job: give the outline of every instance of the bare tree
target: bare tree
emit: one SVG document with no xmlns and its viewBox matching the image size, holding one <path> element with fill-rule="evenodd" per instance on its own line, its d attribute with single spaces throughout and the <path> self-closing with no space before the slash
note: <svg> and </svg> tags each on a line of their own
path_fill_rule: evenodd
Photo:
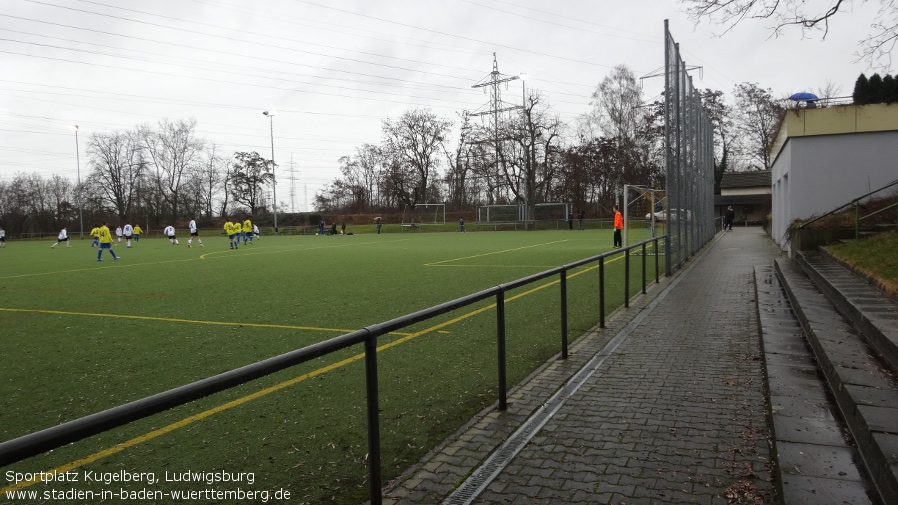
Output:
<svg viewBox="0 0 898 505">
<path fill-rule="evenodd" d="M 839 97 L 842 92 L 842 86 L 829 79 L 825 81 L 825 83 L 816 89 L 816 93 L 821 99 L 821 106 L 827 107 L 830 103 L 831 99 Z"/>
<path fill-rule="evenodd" d="M 382 126 L 385 152 L 399 165 L 393 175 L 401 175 L 404 179 L 398 187 L 407 195 L 410 204 L 427 202 L 429 182 L 440 162 L 439 157 L 451 125 L 451 121 L 439 118 L 430 110 L 414 110 L 406 112 L 395 122 L 388 119 L 384 120 Z"/>
<path fill-rule="evenodd" d="M 829 33 L 831 19 L 838 15 L 856 15 L 853 9 L 855 2 L 843 0 L 679 0 L 684 4 L 691 19 L 697 23 L 705 20 L 724 25 L 727 32 L 746 19 L 773 20 L 772 32 L 776 37 L 789 27 L 798 27 L 804 34 L 810 31 L 819 32 L 824 40 Z M 868 59 L 873 64 L 878 63 L 884 69 L 891 66 L 891 53 L 898 42 L 898 4 L 892 0 L 879 0 L 880 7 L 869 21 L 870 31 L 859 42 L 861 48 L 857 54 L 858 59 Z"/>
<path fill-rule="evenodd" d="M 554 173 L 552 161 L 554 160 L 553 153 L 561 151 L 560 141 L 565 126 L 557 115 L 552 115 L 541 94 L 534 90 L 527 95 L 521 114 L 510 123 L 510 137 L 514 146 L 509 152 L 514 154 L 513 162 L 504 164 L 504 174 L 510 189 L 517 200 L 528 206 L 527 215 L 532 215 L 529 207 L 541 201 L 545 188 L 551 184 Z"/>
<path fill-rule="evenodd" d="M 785 109 L 784 101 L 773 98 L 771 90 L 761 88 L 755 83 L 741 83 L 736 86 L 734 92 L 736 103 L 734 110 L 735 127 L 739 135 L 742 153 L 760 164 L 759 169 L 767 169 L 771 167 L 770 151 L 782 114 Z"/>
<path fill-rule="evenodd" d="M 642 91 L 632 70 L 625 65 L 617 65 L 610 74 L 604 78 L 593 92 L 591 104 L 592 109 L 580 119 L 580 135 L 589 138 L 604 136 L 621 139 L 633 139 L 639 126 L 640 116 L 640 108 L 643 104 Z"/>
<path fill-rule="evenodd" d="M 229 178 L 229 172 L 227 168 L 227 161 L 217 151 L 217 146 L 214 142 L 209 144 L 204 154 L 204 161 L 199 175 L 201 192 L 201 202 L 206 220 L 210 223 L 214 216 L 216 198 L 220 198 L 220 215 L 224 214 L 227 206 L 229 195 L 225 185 Z"/>
<path fill-rule="evenodd" d="M 180 215 L 181 187 L 190 168 L 199 164 L 204 145 L 204 141 L 196 137 L 196 119 L 174 121 L 162 120 L 158 123 L 158 127 L 155 131 L 145 125 L 139 128 L 140 139 L 144 146 L 150 162 L 155 169 L 155 182 L 160 190 L 160 194 L 169 207 L 172 219 L 178 219 Z"/>
<path fill-rule="evenodd" d="M 119 131 L 111 134 L 95 133 L 89 137 L 87 152 L 91 169 L 88 178 L 92 185 L 99 189 L 99 195 L 114 211 L 121 221 L 127 220 L 131 212 L 137 190 L 137 182 L 142 175 L 145 165 L 142 146 L 133 132 Z"/>
</svg>

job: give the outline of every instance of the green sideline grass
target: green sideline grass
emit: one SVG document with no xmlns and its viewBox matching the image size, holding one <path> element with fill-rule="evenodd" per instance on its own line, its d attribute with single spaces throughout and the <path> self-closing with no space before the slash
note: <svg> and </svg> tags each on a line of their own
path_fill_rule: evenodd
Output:
<svg viewBox="0 0 898 505">
<path fill-rule="evenodd" d="M 232 252 L 223 237 L 207 237 L 204 248 L 171 245 L 164 239 L 142 240 L 130 249 L 116 243 L 120 260 L 99 262 L 88 241 L 72 240 L 72 247 L 49 249 L 50 242 L 10 242 L 0 253 L 0 316 L 2 323 L 0 381 L 0 441 L 17 437 L 462 296 L 608 250 L 611 231 L 562 231 L 518 233 L 433 233 L 332 236 L 266 237 Z M 292 503 L 360 503 L 368 497 L 364 370 L 359 346 L 4 468 L 0 472 L 32 472 L 60 468 L 99 471 L 153 472 L 161 479 L 165 472 L 204 471 L 253 472 L 255 484 L 217 484 L 218 489 L 290 490 Z M 490 300 L 382 338 L 378 355 L 384 482 L 394 478 L 480 410 L 496 401 L 495 311 Z M 508 384 L 516 384 L 560 350 L 559 293 L 556 278 L 507 293 Z M 570 341 L 598 323 L 597 270 L 593 265 L 568 273 Z M 623 261 L 615 260 L 607 264 L 607 313 L 622 303 Z M 124 489 L 206 489 L 206 483 L 162 483 L 152 486 L 130 483 Z M 54 483 L 22 487 L 36 490 L 105 487 Z M 639 290 L 639 262 L 633 262 L 632 294 Z M 653 260 L 647 276 L 654 279 Z M 0 489 L 11 488 L 5 478 Z"/>
<path fill-rule="evenodd" d="M 871 275 L 878 278 L 892 289 L 898 291 L 898 254 L 894 251 L 898 250 L 898 233 L 893 231 L 877 234 L 865 239 L 854 241 L 846 241 L 842 243 L 826 246 L 828 250 L 837 257 Z"/>
</svg>

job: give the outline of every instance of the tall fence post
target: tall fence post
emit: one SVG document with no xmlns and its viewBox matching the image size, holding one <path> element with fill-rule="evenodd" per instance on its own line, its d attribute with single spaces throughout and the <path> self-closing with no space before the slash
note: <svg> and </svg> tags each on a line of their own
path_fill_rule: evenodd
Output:
<svg viewBox="0 0 898 505">
<path fill-rule="evenodd" d="M 656 237 L 653 244 L 653 248 L 655 252 L 655 282 L 656 284 L 660 282 L 659 278 L 660 274 L 659 269 L 659 256 L 660 252 L 659 247 L 659 239 Z"/>
<path fill-rule="evenodd" d="M 561 320 L 561 329 L 562 359 L 568 359 L 568 317 L 567 294 L 567 280 L 566 269 L 562 269 L 560 273 L 560 284 L 561 294 L 560 298 Z"/>
<path fill-rule="evenodd" d="M 646 287 L 646 271 L 647 261 L 646 256 L 647 250 L 646 243 L 643 242 L 641 252 L 642 250 L 642 294 L 647 294 Z"/>
<path fill-rule="evenodd" d="M 377 360 L 377 340 L 375 336 L 369 335 L 365 342 L 365 351 L 368 431 L 370 476 L 370 491 L 371 505 L 381 505 L 382 501 L 381 490 L 381 454 L 379 428 L 379 406 Z"/>
<path fill-rule="evenodd" d="M 600 328 L 605 328 L 605 268 L 604 255 L 599 260 L 599 318 Z"/>
<path fill-rule="evenodd" d="M 496 295 L 497 319 L 497 337 L 498 371 L 499 405 L 499 410 L 503 411 L 507 410 L 507 392 L 506 375 L 506 334 L 504 296 L 504 289 L 500 288 Z"/>
<path fill-rule="evenodd" d="M 630 258 L 629 249 L 624 249 L 624 261 L 625 265 L 624 280 L 624 307 L 629 309 L 629 290 L 630 268 Z"/>
</svg>

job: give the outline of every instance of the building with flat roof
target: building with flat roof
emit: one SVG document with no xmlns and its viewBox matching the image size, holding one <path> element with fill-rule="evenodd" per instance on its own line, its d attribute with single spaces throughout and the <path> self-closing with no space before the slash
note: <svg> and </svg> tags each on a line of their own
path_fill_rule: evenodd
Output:
<svg viewBox="0 0 898 505">
<path fill-rule="evenodd" d="M 783 117 L 777 136 L 771 150 L 772 215 L 771 236 L 783 250 L 791 253 L 789 226 L 796 221 L 806 221 L 846 204 L 853 199 L 894 181 L 898 175 L 898 104 L 874 104 L 858 106 L 852 105 L 821 108 L 788 110 Z"/>
<path fill-rule="evenodd" d="M 733 207 L 736 218 L 736 223 L 749 224 L 760 224 L 766 222 L 766 217 L 771 211 L 771 171 L 724 172 L 720 184 L 721 194 L 715 196 L 715 208 L 718 216 L 723 216 L 729 206 Z"/>
</svg>

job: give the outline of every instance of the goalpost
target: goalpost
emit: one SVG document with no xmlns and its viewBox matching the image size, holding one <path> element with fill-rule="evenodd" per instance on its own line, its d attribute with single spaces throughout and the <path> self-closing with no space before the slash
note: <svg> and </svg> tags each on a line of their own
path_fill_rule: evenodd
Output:
<svg viewBox="0 0 898 505">
<path fill-rule="evenodd" d="M 427 224 L 431 225 L 442 224 L 446 224 L 446 212 L 444 203 L 424 203 L 420 204 L 415 204 L 409 214 L 403 213 L 402 225 L 423 225 Z"/>
<path fill-rule="evenodd" d="M 554 202 L 548 203 L 539 203 L 534 206 L 532 220 L 545 220 L 566 221 L 571 213 L 573 208 L 572 203 Z"/>
<path fill-rule="evenodd" d="M 630 245 L 665 233 L 667 212 L 667 204 L 666 191 L 638 185 L 624 185 L 623 215 L 625 224 L 623 234 L 623 245 Z"/>
<path fill-rule="evenodd" d="M 492 205 L 477 206 L 477 222 L 482 223 L 505 223 L 523 221 L 523 206 L 515 204 L 496 204 Z"/>
</svg>

